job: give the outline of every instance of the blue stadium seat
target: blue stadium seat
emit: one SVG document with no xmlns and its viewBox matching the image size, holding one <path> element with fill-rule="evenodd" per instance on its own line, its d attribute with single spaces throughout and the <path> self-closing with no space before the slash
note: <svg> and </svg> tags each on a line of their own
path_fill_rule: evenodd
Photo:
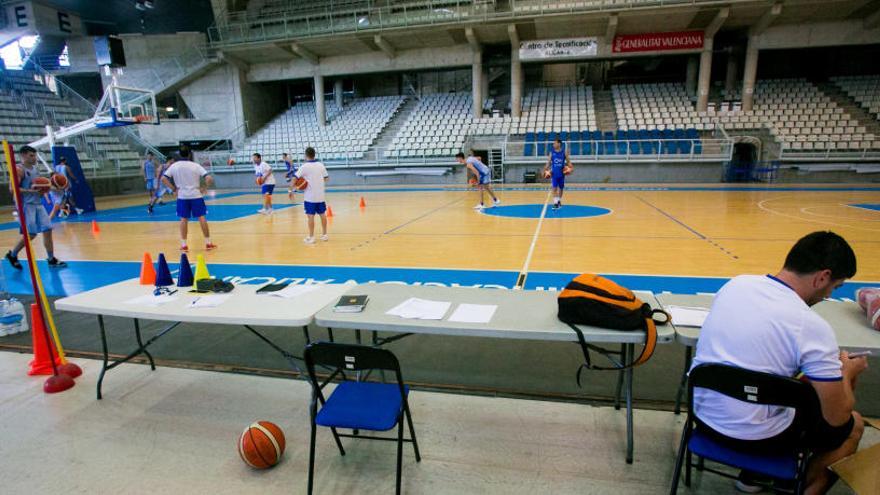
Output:
<svg viewBox="0 0 880 495">
<path fill-rule="evenodd" d="M 628 146 L 627 147 L 627 142 L 625 139 L 621 139 L 616 142 L 616 153 L 622 155 L 626 155 Z"/>
<path fill-rule="evenodd" d="M 524 153 L 525 156 L 533 156 L 535 149 L 534 143 L 535 139 L 535 135 L 531 132 L 527 132 L 525 136 L 525 140 Z"/>
<path fill-rule="evenodd" d="M 702 152 L 702 145 L 701 141 L 696 141 L 694 144 L 694 154 L 701 154 Z"/>
<path fill-rule="evenodd" d="M 543 131 L 537 132 L 537 156 L 544 156 L 546 153 L 546 135 Z"/>
<path fill-rule="evenodd" d="M 699 138 L 699 134 L 697 130 L 693 128 L 688 128 L 686 131 L 686 138 L 691 139 L 697 139 Z"/>
</svg>

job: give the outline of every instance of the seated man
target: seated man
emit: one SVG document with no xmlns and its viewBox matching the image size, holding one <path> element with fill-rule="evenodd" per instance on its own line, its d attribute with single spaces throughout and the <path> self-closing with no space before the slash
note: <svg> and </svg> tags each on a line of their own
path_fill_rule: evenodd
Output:
<svg viewBox="0 0 880 495">
<path fill-rule="evenodd" d="M 834 462 L 856 451 L 864 428 L 862 419 L 853 409 L 855 401 L 853 391 L 858 376 L 867 366 L 866 357 L 852 358 L 839 350 L 832 327 L 809 308 L 827 297 L 857 271 L 854 251 L 843 238 L 831 232 L 814 232 L 800 239 L 789 252 L 782 270 L 775 276 L 742 275 L 729 281 L 718 293 L 701 331 L 693 364 L 717 363 L 790 377 L 802 372 L 817 393 L 821 407 L 818 423 L 808 430 L 807 441 L 814 454 L 808 466 L 806 494 L 824 494 L 836 480 L 827 467 Z M 762 452 L 786 447 L 796 440 L 792 434 L 794 411 L 790 409 L 745 403 L 708 390 L 696 389 L 694 393 L 694 409 L 698 427 L 719 441 L 738 448 Z M 755 493 L 761 490 L 755 475 L 743 471 L 736 486 L 740 491 Z"/>
</svg>

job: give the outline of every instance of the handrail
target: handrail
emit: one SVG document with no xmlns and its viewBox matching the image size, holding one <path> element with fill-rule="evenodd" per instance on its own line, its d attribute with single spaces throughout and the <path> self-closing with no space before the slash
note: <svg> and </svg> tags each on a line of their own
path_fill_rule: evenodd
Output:
<svg viewBox="0 0 880 495">
<path fill-rule="evenodd" d="M 243 123 L 224 136 L 216 140 L 203 150 L 200 151 L 204 153 L 214 151 L 213 148 L 214 148 L 225 141 L 231 141 L 234 145 L 242 143 L 239 137 L 243 138 L 246 137 L 249 131 L 248 126 L 248 121 L 244 121 Z"/>
</svg>

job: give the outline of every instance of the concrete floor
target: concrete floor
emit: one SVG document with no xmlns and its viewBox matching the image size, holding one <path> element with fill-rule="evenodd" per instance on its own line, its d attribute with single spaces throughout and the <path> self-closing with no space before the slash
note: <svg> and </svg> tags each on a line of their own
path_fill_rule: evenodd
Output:
<svg viewBox="0 0 880 495">
<path fill-rule="evenodd" d="M 0 365 L 0 492 L 9 494 L 110 493 L 242 494 L 305 493 L 308 458 L 308 386 L 305 382 L 255 376 L 166 368 L 151 372 L 147 366 L 129 363 L 109 372 L 104 383 L 104 401 L 94 400 L 99 361 L 75 360 L 85 370 L 73 389 L 53 396 L 41 393 L 43 378 L 25 376 L 30 355 L 1 352 Z M 667 492 L 683 418 L 666 412 L 637 410 L 635 464 L 624 464 L 624 414 L 611 408 L 568 403 L 482 397 L 415 391 L 410 399 L 423 459 L 417 465 L 410 450 L 405 450 L 404 492 L 411 494 L 536 494 L 638 494 Z M 339 457 L 328 431 L 319 430 L 315 493 L 338 494 L 392 493 L 394 485 L 395 443 L 346 440 L 347 456 Z M 287 449 L 279 466 L 267 471 L 253 471 L 240 460 L 236 451 L 237 435 L 253 420 L 272 420 L 286 433 Z M 712 475 L 697 476 L 691 493 L 733 493 L 732 482 Z M 880 442 L 880 432 L 869 428 L 862 447 Z M 851 493 L 838 483 L 832 494 Z"/>
</svg>

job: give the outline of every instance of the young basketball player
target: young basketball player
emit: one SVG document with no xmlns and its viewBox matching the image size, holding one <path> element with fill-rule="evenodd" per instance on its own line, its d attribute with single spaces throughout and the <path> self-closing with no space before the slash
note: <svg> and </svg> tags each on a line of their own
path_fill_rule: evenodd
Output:
<svg viewBox="0 0 880 495">
<path fill-rule="evenodd" d="M 477 179 L 477 184 L 480 194 L 480 203 L 473 208 L 479 210 L 485 208 L 484 203 L 484 191 L 490 195 L 493 201 L 493 206 L 499 205 L 500 201 L 495 195 L 490 185 L 491 181 L 491 170 L 471 151 L 469 156 L 466 159 L 464 154 L 460 152 L 455 156 L 459 163 L 465 165 L 468 171 L 474 175 Z"/>
<path fill-rule="evenodd" d="M 172 192 L 170 188 L 166 186 L 162 178 L 163 175 L 174 162 L 174 157 L 169 155 L 164 164 L 161 164 L 157 169 L 157 187 L 156 194 L 152 197 L 148 206 L 148 212 L 153 213 L 154 206 L 158 203 L 159 205 L 163 205 L 164 203 L 162 199 L 164 195 Z"/>
<path fill-rule="evenodd" d="M 282 160 L 285 165 L 285 182 L 290 183 L 296 171 L 297 167 L 293 162 L 288 153 L 282 153 Z"/>
<path fill-rule="evenodd" d="M 552 191 L 554 198 L 553 210 L 557 210 L 562 206 L 561 201 L 563 195 L 565 183 L 565 178 L 564 169 L 567 167 L 573 169 L 568 153 L 562 149 L 562 144 L 560 139 L 556 139 L 553 144 L 545 166 L 544 173 L 550 173 Z"/>
<path fill-rule="evenodd" d="M 54 256 L 54 248 L 51 221 L 41 201 L 44 192 L 31 188 L 33 180 L 40 176 L 36 165 L 37 161 L 36 149 L 26 145 L 19 149 L 21 164 L 16 167 L 19 178 L 19 186 L 22 198 L 22 207 L 28 234 L 32 242 L 38 234 L 43 234 L 43 243 L 47 253 L 49 267 L 54 268 L 67 267 L 66 263 L 59 260 Z M 15 269 L 22 270 L 22 265 L 18 259 L 18 254 L 24 247 L 25 240 L 23 236 L 12 249 L 6 253 L 5 257 Z"/>
<path fill-rule="evenodd" d="M 67 186 L 60 190 L 54 190 L 50 191 L 50 196 L 52 200 L 53 206 L 52 210 L 49 215 L 49 219 L 52 220 L 57 216 L 63 218 L 69 215 L 71 208 L 76 208 L 75 202 L 71 193 L 71 185 L 77 181 L 66 163 L 66 158 L 61 157 L 58 164 L 54 168 L 55 173 L 64 176 L 67 180 Z M 78 214 L 83 211 L 77 209 Z"/>
<path fill-rule="evenodd" d="M 270 214 L 273 212 L 272 203 L 272 196 L 276 182 L 271 166 L 267 163 L 262 161 L 261 153 L 254 153 L 252 157 L 255 169 L 255 176 L 261 180 L 261 193 L 263 197 L 263 207 L 257 212 L 263 214 Z"/>
<path fill-rule="evenodd" d="M 208 250 L 214 249 L 218 246 L 212 243 L 206 218 L 207 210 L 203 195 L 202 177 L 204 179 L 204 186 L 209 187 L 213 185 L 213 179 L 201 165 L 192 161 L 192 154 L 190 149 L 182 145 L 178 153 L 179 157 L 163 174 L 162 181 L 171 191 L 177 193 L 177 213 L 180 220 L 180 233 L 181 251 L 188 252 L 187 240 L 189 218 L 198 218 L 201 229 L 205 239 L 205 247 Z"/>
<path fill-rule="evenodd" d="M 142 168 L 145 182 L 145 186 L 148 193 L 149 200 L 152 200 L 156 192 L 157 183 L 156 174 L 156 163 L 154 155 L 152 152 L 147 152 Z"/>
<path fill-rule="evenodd" d="M 304 207 L 308 220 L 309 235 L 303 240 L 307 244 L 314 244 L 315 214 L 320 215 L 322 230 L 321 241 L 328 241 L 325 194 L 325 184 L 329 176 L 324 164 L 316 160 L 316 152 L 311 146 L 305 149 L 305 163 L 295 172 L 295 177 L 304 179 L 309 183 L 304 192 Z M 292 187 L 287 194 L 292 198 L 294 191 Z"/>
</svg>

